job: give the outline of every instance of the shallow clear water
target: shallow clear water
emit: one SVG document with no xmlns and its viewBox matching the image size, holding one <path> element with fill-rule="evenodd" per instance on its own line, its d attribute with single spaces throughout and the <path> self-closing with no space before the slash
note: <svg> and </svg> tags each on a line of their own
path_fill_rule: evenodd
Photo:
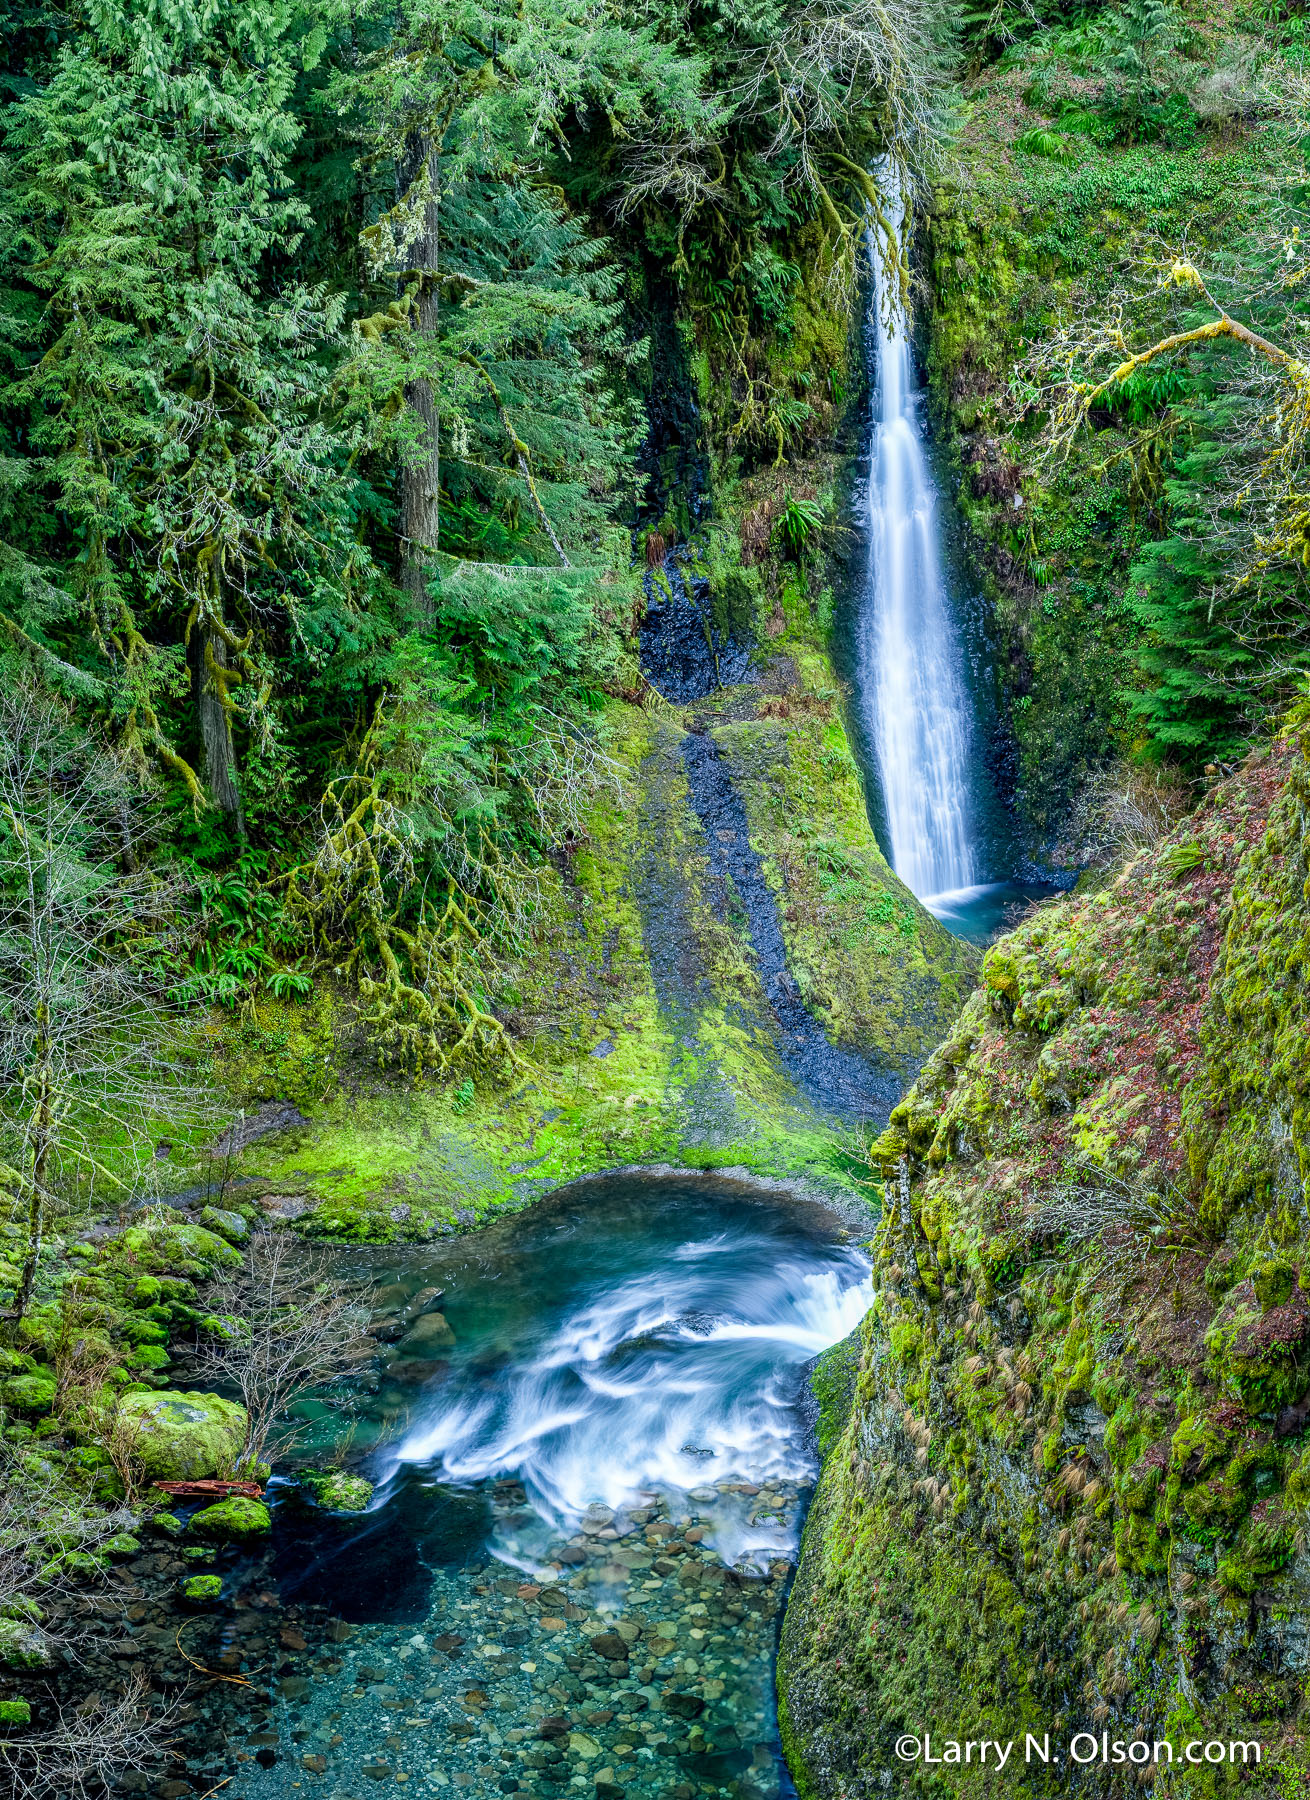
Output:
<svg viewBox="0 0 1310 1800">
<path fill-rule="evenodd" d="M 955 934 L 982 945 L 988 944 L 998 933 L 1011 927 L 1032 902 L 1060 891 L 1050 883 L 1007 881 L 978 884 L 924 897 L 924 906 Z"/>
<path fill-rule="evenodd" d="M 828 1212 L 709 1179 L 619 1177 L 582 1184 L 526 1215 L 440 1249 L 360 1253 L 356 1271 L 385 1279 L 379 1307 L 408 1331 L 439 1304 L 454 1341 L 436 1328 L 422 1356 L 410 1336 L 388 1348 L 354 1436 L 374 1443 L 364 1467 L 379 1483 L 373 1509 L 363 1519 L 326 1519 L 279 1505 L 274 1576 L 281 1605 L 327 1608 L 339 1642 L 248 1734 L 269 1767 L 239 1749 L 233 1799 L 270 1800 L 307 1769 L 326 1800 L 401 1791 L 661 1797 L 722 1794 L 764 1800 L 793 1794 L 778 1748 L 772 1677 L 776 1633 L 813 1466 L 797 1409 L 805 1364 L 855 1327 L 869 1303 L 868 1260 Z M 349 1426 L 359 1404 L 329 1395 L 314 1422 L 320 1445 Z"/>
</svg>

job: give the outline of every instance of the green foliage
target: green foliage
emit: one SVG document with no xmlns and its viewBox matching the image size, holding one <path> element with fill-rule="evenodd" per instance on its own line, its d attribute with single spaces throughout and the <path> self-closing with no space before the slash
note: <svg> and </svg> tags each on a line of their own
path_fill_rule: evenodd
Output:
<svg viewBox="0 0 1310 1800">
<path fill-rule="evenodd" d="M 823 518 L 822 511 L 814 501 L 794 498 L 789 487 L 785 493 L 782 507 L 774 526 L 775 539 L 793 561 L 802 562 L 811 541 L 822 526 Z"/>
</svg>

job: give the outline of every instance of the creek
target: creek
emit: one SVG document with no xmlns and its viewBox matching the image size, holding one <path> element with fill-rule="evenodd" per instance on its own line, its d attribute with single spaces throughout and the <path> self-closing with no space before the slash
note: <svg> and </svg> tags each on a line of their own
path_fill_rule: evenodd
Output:
<svg viewBox="0 0 1310 1800">
<path fill-rule="evenodd" d="M 369 1514 L 328 1518 L 296 1508 L 291 1486 L 274 1482 L 276 1562 L 259 1570 L 286 1609 L 305 1603 L 332 1620 L 310 1681 L 293 1674 L 267 1715 L 251 1720 L 234 1787 L 246 1800 L 281 1800 L 306 1768 L 328 1800 L 348 1800 L 394 1780 L 412 1792 L 574 1794 L 666 1800 L 713 1793 L 765 1800 L 794 1794 L 779 1752 L 771 1675 L 777 1626 L 814 1464 L 797 1405 L 806 1363 L 853 1330 L 870 1302 L 868 1261 L 828 1210 L 719 1179 L 623 1175 L 581 1182 L 522 1216 L 439 1248 L 360 1252 L 341 1273 L 382 1282 L 379 1310 L 408 1323 L 439 1303 L 450 1330 L 433 1334 L 428 1356 L 390 1349 L 364 1407 L 342 1395 L 305 1405 L 312 1434 L 301 1454 L 372 1442 L 369 1469 L 379 1484 Z"/>
</svg>

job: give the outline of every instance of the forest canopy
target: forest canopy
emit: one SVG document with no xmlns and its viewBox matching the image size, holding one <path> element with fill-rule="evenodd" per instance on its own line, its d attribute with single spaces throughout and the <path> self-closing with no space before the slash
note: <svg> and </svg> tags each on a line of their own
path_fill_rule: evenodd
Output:
<svg viewBox="0 0 1310 1800">
<path fill-rule="evenodd" d="M 931 154 L 940 82 L 931 20 L 853 0 L 683 13 L 656 5 L 481 4 L 103 0 L 65 14 L 21 7 L 9 20 L 10 102 L 3 113 L 3 459 L 0 463 L 0 614 L 7 674 L 57 695 L 157 799 L 167 843 L 229 929 L 198 935 L 180 989 L 229 1000 L 281 967 L 311 971 L 355 930 L 362 895 L 412 941 L 374 942 L 370 974 L 415 994 L 466 939 L 515 928 L 515 875 L 550 847 L 572 805 L 558 771 L 589 779 L 603 695 L 641 689 L 628 638 L 639 599 L 631 533 L 667 503 L 640 460 L 650 343 L 681 304 L 715 307 L 745 378 L 737 460 L 801 439 L 812 408 L 770 384 L 758 346 L 785 318 L 800 236 L 847 283 L 879 154 L 921 171 Z M 311 879 L 343 829 L 358 867 Z M 431 943 L 417 894 L 447 893 Z"/>
</svg>

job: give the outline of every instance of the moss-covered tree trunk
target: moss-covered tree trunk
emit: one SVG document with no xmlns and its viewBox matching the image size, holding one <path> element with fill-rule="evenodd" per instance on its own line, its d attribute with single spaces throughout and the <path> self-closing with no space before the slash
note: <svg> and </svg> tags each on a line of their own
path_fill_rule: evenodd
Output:
<svg viewBox="0 0 1310 1800">
<path fill-rule="evenodd" d="M 428 591 L 432 562 L 438 547 L 439 517 L 439 427 L 436 401 L 431 380 L 421 379 L 406 384 L 405 400 L 418 427 L 417 440 L 406 459 L 401 473 L 401 532 L 403 543 L 403 580 L 418 612 L 425 613 L 431 608 Z M 422 338 L 435 339 L 438 325 L 438 295 L 436 282 L 439 246 L 435 156 L 431 141 L 424 137 L 417 160 L 420 170 L 426 163 L 430 192 L 425 204 L 423 228 L 414 245 L 414 264 L 422 277 L 417 304 L 417 327 Z"/>
<path fill-rule="evenodd" d="M 235 755 L 225 686 L 235 677 L 229 671 L 227 649 L 223 636 L 213 625 L 206 623 L 201 636 L 199 654 L 199 720 L 205 780 L 214 805 L 241 830 L 243 826 L 240 789 L 238 784 Z"/>
</svg>

